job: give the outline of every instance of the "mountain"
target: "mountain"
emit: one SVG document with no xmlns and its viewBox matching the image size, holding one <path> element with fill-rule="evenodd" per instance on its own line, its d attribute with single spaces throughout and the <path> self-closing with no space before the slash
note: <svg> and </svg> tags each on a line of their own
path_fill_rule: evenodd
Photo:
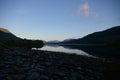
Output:
<svg viewBox="0 0 120 80">
<path fill-rule="evenodd" d="M 55 40 L 51 40 L 53 41 L 48 41 L 44 43 L 46 44 L 57 44 L 61 41 Z"/>
<path fill-rule="evenodd" d="M 86 36 L 85 37 L 70 41 L 68 42 L 70 43 L 66 42 L 69 44 L 73 44 L 71 43 L 76 44 L 102 44 L 111 43 L 115 43 L 120 41 L 120 26 L 115 26 L 117 27 L 113 27 L 109 29 L 102 31 L 97 32 L 90 34 L 89 34 Z"/>
<path fill-rule="evenodd" d="M 10 39 L 8 40 L 12 39 L 16 39 L 15 40 L 21 39 L 17 37 L 8 30 L 4 28 L 0 28 L 0 40 L 3 40 L 8 39 L 6 40 Z"/>
<path fill-rule="evenodd" d="M 76 40 L 78 39 L 66 39 L 61 42 L 59 43 L 61 44 L 68 43 Z"/>
</svg>

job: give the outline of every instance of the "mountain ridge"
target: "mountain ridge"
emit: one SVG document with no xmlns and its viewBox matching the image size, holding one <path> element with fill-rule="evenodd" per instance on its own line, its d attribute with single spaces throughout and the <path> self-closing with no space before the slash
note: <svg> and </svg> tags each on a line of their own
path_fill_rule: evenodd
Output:
<svg viewBox="0 0 120 80">
<path fill-rule="evenodd" d="M 18 37 L 13 34 L 7 29 L 0 27 L 0 40 L 8 40 L 9 38 L 9 40 L 13 39 L 15 40 L 22 39 Z"/>
<path fill-rule="evenodd" d="M 8 33 L 12 33 L 7 29 L 0 27 L 0 31 L 3 32 Z"/>
<path fill-rule="evenodd" d="M 64 44 L 100 44 L 109 43 L 116 42 L 120 41 L 120 26 L 116 26 L 102 31 L 92 33 L 85 36 L 81 38 L 78 38 L 78 39 L 67 42 Z"/>
</svg>

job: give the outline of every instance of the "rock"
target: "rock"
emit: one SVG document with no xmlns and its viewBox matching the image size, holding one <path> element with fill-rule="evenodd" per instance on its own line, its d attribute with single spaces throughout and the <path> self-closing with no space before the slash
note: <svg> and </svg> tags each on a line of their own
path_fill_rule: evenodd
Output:
<svg viewBox="0 0 120 80">
<path fill-rule="evenodd" d="M 28 76 L 28 80 L 38 80 L 40 75 L 36 72 L 34 72 L 29 75 Z"/>
<path fill-rule="evenodd" d="M 19 48 L 12 48 L 12 47 L 9 49 L 5 49 L 4 56 L 1 60 L 0 58 L 0 80 L 3 80 L 4 77 L 7 76 L 7 80 L 100 80 L 101 77 L 105 75 L 102 75 L 105 70 L 105 68 L 98 66 L 94 65 L 94 64 L 83 60 L 75 59 L 68 55 L 63 53 L 59 54 L 53 52 L 45 51 L 39 51 L 25 49 Z"/>
<path fill-rule="evenodd" d="M 45 62 L 45 66 L 50 66 L 52 64 L 49 62 Z"/>
<path fill-rule="evenodd" d="M 49 80 L 48 76 L 42 75 L 41 75 L 39 80 Z"/>
<path fill-rule="evenodd" d="M 82 70 L 82 68 L 80 67 L 75 68 L 78 70 Z"/>
<path fill-rule="evenodd" d="M 7 76 L 7 80 L 25 80 L 26 76 L 23 74 L 12 74 Z"/>
<path fill-rule="evenodd" d="M 5 74 L 2 72 L 0 72 L 0 78 L 1 80 L 4 76 L 5 78 Z"/>
<path fill-rule="evenodd" d="M 8 65 L 11 65 L 16 64 L 12 61 L 5 61 L 4 63 Z"/>
</svg>

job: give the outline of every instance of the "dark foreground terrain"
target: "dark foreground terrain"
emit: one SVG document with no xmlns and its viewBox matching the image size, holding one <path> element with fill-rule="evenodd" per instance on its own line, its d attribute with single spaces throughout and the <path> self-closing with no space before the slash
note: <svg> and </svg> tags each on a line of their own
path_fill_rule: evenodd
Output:
<svg viewBox="0 0 120 80">
<path fill-rule="evenodd" d="M 119 80 L 120 64 L 110 61 L 108 61 L 104 59 L 99 59 L 91 58 L 83 56 L 79 56 L 74 54 L 68 54 L 55 52 L 32 50 L 22 48 L 12 47 L 7 47 L 9 48 L 5 48 L 0 54 L 0 80 Z"/>
</svg>

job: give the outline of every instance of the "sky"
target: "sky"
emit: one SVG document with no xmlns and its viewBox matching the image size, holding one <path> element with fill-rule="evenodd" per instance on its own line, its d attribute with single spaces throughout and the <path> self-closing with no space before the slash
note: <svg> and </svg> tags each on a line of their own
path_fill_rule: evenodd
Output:
<svg viewBox="0 0 120 80">
<path fill-rule="evenodd" d="M 50 40 L 62 40 L 70 38 L 80 38 L 88 34 L 99 31 L 103 30 L 116 26 L 120 25 L 120 0 L 0 0 L 0 26 L 9 30 L 14 34 L 19 37 L 23 38 L 32 39 L 37 39 L 49 41 Z"/>
</svg>

